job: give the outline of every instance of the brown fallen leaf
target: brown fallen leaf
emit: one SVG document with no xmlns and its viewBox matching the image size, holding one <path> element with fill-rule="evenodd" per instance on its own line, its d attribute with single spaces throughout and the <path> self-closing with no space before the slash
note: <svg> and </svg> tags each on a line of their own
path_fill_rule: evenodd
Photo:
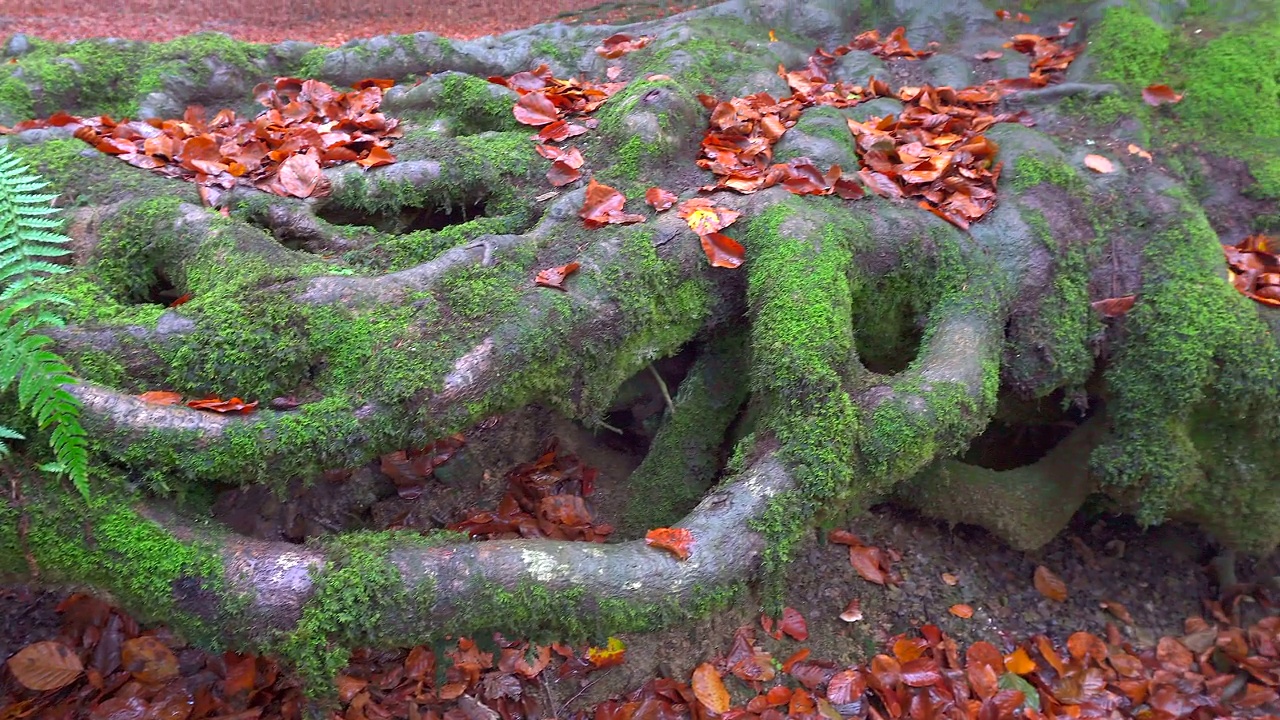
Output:
<svg viewBox="0 0 1280 720">
<path fill-rule="evenodd" d="M 1084 159 L 1085 166 L 1094 171 L 1101 174 L 1107 174 L 1115 172 L 1114 164 L 1108 159 L 1100 155 L 1092 154 L 1087 154 Z"/>
<path fill-rule="evenodd" d="M 972 607 L 966 604 L 956 604 L 949 607 L 949 612 L 956 617 L 963 619 L 968 619 L 972 617 L 974 613 L 974 611 Z"/>
<path fill-rule="evenodd" d="M 724 685 L 721 675 L 711 663 L 703 662 L 692 673 L 691 685 L 695 696 L 699 702 L 711 712 L 718 715 L 726 713 L 730 708 L 730 696 Z"/>
<path fill-rule="evenodd" d="M 25 687 L 35 691 L 51 691 L 64 687 L 79 678 L 83 671 L 83 665 L 79 657 L 65 644 L 54 641 L 44 641 L 28 645 L 8 659 L 7 664 L 15 679 Z"/>
<path fill-rule="evenodd" d="M 228 400 L 223 400 L 215 396 L 198 400 L 188 401 L 187 406 L 194 409 L 212 411 L 222 413 L 228 413 L 232 412 L 247 413 L 252 412 L 258 405 L 257 401 L 247 403 L 236 396 Z"/>
<path fill-rule="evenodd" d="M 1067 586 L 1059 577 L 1043 565 L 1038 565 L 1035 570 L 1033 581 L 1036 590 L 1046 598 L 1059 602 L 1064 602 L 1068 595 Z"/>
<path fill-rule="evenodd" d="M 143 401 L 148 403 L 160 405 L 174 405 L 180 403 L 182 399 L 182 394 L 170 391 L 148 391 L 135 396 Z"/>
<path fill-rule="evenodd" d="M 682 561 L 689 558 L 694 540 L 692 533 L 686 528 L 658 528 L 650 530 L 646 533 L 645 540 L 647 545 L 670 552 Z"/>
<path fill-rule="evenodd" d="M 172 650 L 162 641 L 154 636 L 141 636 L 125 641 L 121 648 L 121 661 L 123 669 L 129 672 L 138 680 L 144 683 L 162 683 L 179 676 L 179 666 L 178 661 Z"/>
<path fill-rule="evenodd" d="M 1125 296 L 1104 299 L 1092 302 L 1091 307 L 1104 317 L 1109 318 L 1121 317 L 1129 312 L 1136 302 L 1136 295 L 1129 295 Z"/>
<path fill-rule="evenodd" d="M 1153 157 L 1150 152 L 1149 152 L 1137 145 L 1130 143 L 1127 147 L 1128 152 L 1132 155 L 1136 155 L 1150 162 L 1153 162 Z"/>
<path fill-rule="evenodd" d="M 575 261 L 561 266 L 549 268 L 539 271 L 535 279 L 535 285 L 562 290 L 565 290 L 564 283 L 568 277 L 580 268 L 580 263 Z"/>
<path fill-rule="evenodd" d="M 1112 601 L 1103 601 L 1099 604 L 1102 608 L 1125 624 L 1134 625 L 1134 620 L 1132 616 L 1124 605 L 1120 603 Z"/>
<path fill-rule="evenodd" d="M 941 578 L 944 583 L 949 586 L 954 586 L 958 584 L 959 580 L 957 576 L 953 574 L 945 572 L 941 574 Z"/>
<path fill-rule="evenodd" d="M 719 232 L 712 232 L 700 236 L 701 245 L 712 267 L 731 268 L 737 268 L 743 264 L 745 256 L 745 248 L 734 239 Z"/>
<path fill-rule="evenodd" d="M 655 186 L 648 189 L 645 196 L 646 203 L 653 207 L 655 211 L 662 212 L 672 207 L 678 198 L 675 194 L 660 187 Z"/>
</svg>

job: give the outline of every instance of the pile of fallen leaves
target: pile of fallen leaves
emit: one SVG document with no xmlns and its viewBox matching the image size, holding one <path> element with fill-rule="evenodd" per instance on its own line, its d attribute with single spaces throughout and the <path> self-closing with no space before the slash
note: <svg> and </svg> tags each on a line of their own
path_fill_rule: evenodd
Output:
<svg viewBox="0 0 1280 720">
<path fill-rule="evenodd" d="M 241 184 L 283 196 L 304 197 L 323 196 L 330 186 L 320 169 L 352 161 L 368 168 L 395 162 L 387 149 L 401 134 L 396 119 L 388 118 L 379 110 L 384 90 L 395 84 L 393 80 L 370 79 L 357 82 L 349 92 L 338 92 L 322 81 L 282 77 L 255 87 L 255 98 L 267 109 L 251 120 L 240 119 L 228 108 L 206 120 L 204 107 L 190 106 L 181 119 L 114 120 L 107 116 L 82 117 L 60 112 L 46 119 L 24 121 L 11 128 L 0 127 L 0 134 L 47 127 L 73 128 L 75 137 L 130 164 L 159 174 L 198 183 L 205 203 L 214 206 L 221 192 Z"/>
<path fill-rule="evenodd" d="M 562 698 L 591 684 L 590 673 L 625 662 L 625 645 L 616 638 L 580 653 L 563 644 L 539 645 L 496 637 L 484 647 L 467 637 L 435 649 L 421 646 L 399 651 L 358 650 L 334 683 L 340 708 L 330 716 L 342 720 L 569 717 L 578 720 L 723 717 L 738 720 L 798 718 L 981 718 L 1274 718 L 1280 684 L 1280 617 L 1272 615 L 1244 629 L 1217 612 L 1214 624 L 1196 616 L 1187 620 L 1183 636 L 1161 638 L 1154 648 L 1135 648 L 1111 625 L 1105 638 L 1079 631 L 1059 645 L 1042 634 L 1003 649 L 982 640 L 964 650 L 932 624 L 894 637 L 866 663 L 846 667 L 816 658 L 803 646 L 781 660 L 758 645 L 754 627 L 739 627 L 728 650 L 696 666 L 687 682 L 674 678 L 653 678 L 626 696 L 608 699 L 591 708 L 568 713 L 550 689 L 553 684 Z M 162 630 L 142 632 L 128 616 L 87 595 L 72 594 L 59 605 L 64 625 L 56 638 L 30 644 L 8 659 L 0 687 L 0 719 L 89 717 L 95 720 L 171 717 L 175 720 L 301 718 L 304 704 L 300 689 L 269 659 L 232 653 L 211 654 L 187 646 Z M 777 619 L 761 616 L 761 629 L 771 637 L 803 643 L 810 635 L 804 616 L 790 607 Z"/>
<path fill-rule="evenodd" d="M 604 542 L 614 529 L 609 524 L 595 524 L 586 499 L 594 493 L 597 470 L 583 464 L 576 455 L 559 452 L 556 440 L 552 439 L 543 453 L 535 462 L 520 464 L 507 474 L 508 489 L 495 510 L 476 512 L 460 522 L 449 525 L 449 529 L 469 533 L 473 538 L 484 539 L 513 538 L 541 538 Z"/>
<path fill-rule="evenodd" d="M 1259 302 L 1273 306 L 1280 306 L 1280 254 L 1276 253 L 1277 239 L 1258 234 L 1247 237 L 1236 245 L 1223 247 L 1228 267 L 1228 279 L 1235 288 L 1245 295 Z"/>
</svg>

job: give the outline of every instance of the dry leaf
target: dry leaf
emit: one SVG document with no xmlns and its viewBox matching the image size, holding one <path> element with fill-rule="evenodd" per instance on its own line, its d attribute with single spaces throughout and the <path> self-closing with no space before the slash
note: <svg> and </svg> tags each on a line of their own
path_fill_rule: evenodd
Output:
<svg viewBox="0 0 1280 720">
<path fill-rule="evenodd" d="M 1087 154 L 1084 159 L 1084 164 L 1090 169 L 1098 173 L 1103 174 L 1113 173 L 1115 171 L 1114 164 L 1108 159 L 1102 156 L 1094 154 Z"/>
<path fill-rule="evenodd" d="M 1041 565 L 1036 567 L 1033 581 L 1035 587 L 1040 594 L 1049 599 L 1059 602 L 1064 602 L 1068 596 L 1067 586 L 1062 580 L 1045 566 Z"/>
<path fill-rule="evenodd" d="M 704 662 L 695 669 L 692 674 L 691 685 L 695 696 L 701 704 L 711 712 L 718 715 L 726 713 L 730 708 L 730 697 L 719 672 L 710 663 Z"/>
<path fill-rule="evenodd" d="M 62 643 L 53 641 L 44 641 L 28 645 L 8 659 L 7 664 L 15 679 L 30 690 L 39 691 L 51 691 L 64 687 L 77 679 L 83 672 L 83 665 L 80 659 L 72 650 Z"/>
<path fill-rule="evenodd" d="M 962 619 L 968 619 L 972 617 L 974 613 L 974 611 L 972 607 L 966 604 L 955 604 L 949 608 L 949 612 L 953 615 Z"/>
</svg>

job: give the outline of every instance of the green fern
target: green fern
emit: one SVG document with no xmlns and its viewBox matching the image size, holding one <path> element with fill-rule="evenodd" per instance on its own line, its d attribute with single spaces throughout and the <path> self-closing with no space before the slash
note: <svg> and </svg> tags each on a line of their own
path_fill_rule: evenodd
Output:
<svg viewBox="0 0 1280 720">
<path fill-rule="evenodd" d="M 79 420 L 80 402 L 62 386 L 76 381 L 68 364 L 47 347 L 53 340 L 37 331 L 44 326 L 61 326 L 64 321 L 47 307 L 72 302 L 66 297 L 42 289 L 41 283 L 50 275 L 68 272 L 68 268 L 51 262 L 47 259 L 67 255 L 70 238 L 55 232 L 61 224 L 51 216 L 58 211 L 49 204 L 56 196 L 37 192 L 48 186 L 5 147 L 0 147 L 0 394 L 16 384 L 19 409 L 30 412 L 40 430 L 51 428 L 50 441 L 57 462 L 47 468 L 67 473 L 78 490 L 88 497 L 88 446 L 86 433 Z M 0 424 L 0 458 L 10 453 L 6 440 L 23 440 L 21 433 Z"/>
</svg>

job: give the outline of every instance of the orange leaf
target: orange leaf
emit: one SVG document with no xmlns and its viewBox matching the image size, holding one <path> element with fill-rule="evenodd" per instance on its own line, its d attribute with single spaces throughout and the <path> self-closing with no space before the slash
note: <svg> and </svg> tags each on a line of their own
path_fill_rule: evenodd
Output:
<svg viewBox="0 0 1280 720">
<path fill-rule="evenodd" d="M 1110 318 L 1120 317 L 1128 313 L 1130 309 L 1134 306 L 1136 299 L 1136 295 L 1128 295 L 1120 297 L 1109 298 L 1092 302 L 1091 307 L 1100 313 L 1103 317 Z"/>
<path fill-rule="evenodd" d="M 226 401 L 214 396 L 202 399 L 189 401 L 186 406 L 195 409 L 212 411 L 222 413 L 236 412 L 245 413 L 252 412 L 257 406 L 257 401 L 248 404 L 236 396 Z"/>
<path fill-rule="evenodd" d="M 1101 174 L 1107 174 L 1115 171 L 1114 164 L 1108 158 L 1094 154 L 1087 154 L 1084 159 L 1084 164 L 1090 169 Z"/>
<path fill-rule="evenodd" d="M 949 612 L 956 617 L 963 619 L 968 619 L 972 617 L 974 613 L 974 611 L 972 607 L 966 604 L 955 604 L 949 608 Z"/>
<path fill-rule="evenodd" d="M 945 572 L 941 574 L 941 578 L 944 583 L 949 586 L 954 586 L 958 584 L 959 580 L 957 576 L 953 574 Z"/>
<path fill-rule="evenodd" d="M 700 235 L 717 232 L 733 223 L 742 213 L 728 208 L 715 206 L 713 202 L 706 198 L 691 198 L 681 203 L 677 211 L 678 217 L 685 219 L 691 230 Z"/>
<path fill-rule="evenodd" d="M 710 663 L 704 662 L 693 671 L 691 685 L 695 696 L 701 704 L 711 712 L 718 715 L 726 713 L 730 708 L 730 697 L 719 672 Z"/>
<path fill-rule="evenodd" d="M 560 187 L 579 180 L 582 174 L 580 170 L 574 167 L 564 160 L 557 160 L 547 172 L 546 176 L 549 182 L 555 187 Z"/>
<path fill-rule="evenodd" d="M 1132 616 L 1124 605 L 1120 603 L 1112 601 L 1101 601 L 1100 606 L 1116 618 L 1129 625 L 1134 625 L 1134 620 Z"/>
<path fill-rule="evenodd" d="M 879 548 L 867 546 L 849 546 L 850 563 L 863 579 L 879 585 L 886 585 L 888 578 L 883 566 L 883 555 Z"/>
<path fill-rule="evenodd" d="M 528 92 L 520 97 L 513 109 L 514 115 L 518 122 L 533 126 L 540 126 L 549 124 L 556 121 L 559 117 L 559 111 L 543 91 Z"/>
<path fill-rule="evenodd" d="M 135 396 L 147 403 L 162 405 L 174 405 L 180 403 L 182 399 L 182 395 L 178 393 L 170 391 L 148 391 Z"/>
<path fill-rule="evenodd" d="M 141 636 L 126 641 L 121 648 L 121 662 L 124 669 L 132 674 L 136 680 L 146 683 L 161 683 L 177 677 L 179 673 L 178 659 L 164 642 L 153 636 Z"/>
<path fill-rule="evenodd" d="M 646 203 L 659 212 L 669 209 L 678 199 L 676 195 L 664 189 L 655 186 L 648 189 L 645 196 Z"/>
<path fill-rule="evenodd" d="M 1027 675 L 1035 671 L 1036 665 L 1025 649 L 1019 647 L 1016 651 L 1004 658 L 1004 665 L 1007 670 L 1018 675 Z"/>
<path fill-rule="evenodd" d="M 1067 586 L 1062 580 L 1045 566 L 1041 565 L 1036 567 L 1033 580 L 1036 590 L 1046 598 L 1059 602 L 1064 602 L 1068 596 Z"/>
<path fill-rule="evenodd" d="M 644 221 L 646 216 L 624 213 L 625 196 L 614 188 L 597 182 L 592 178 L 588 184 L 583 206 L 579 211 L 579 215 L 589 229 L 599 228 L 607 224 L 624 224 Z"/>
<path fill-rule="evenodd" d="M 1183 99 L 1183 95 L 1175 92 L 1169 85 L 1160 84 L 1147 86 L 1142 92 L 1142 97 L 1145 103 L 1154 107 L 1166 104 L 1178 103 Z"/>
<path fill-rule="evenodd" d="M 28 645 L 8 659 L 7 664 L 15 679 L 30 690 L 39 691 L 51 691 L 64 687 L 77 679 L 83 672 L 83 665 L 79 657 L 68 647 L 62 643 L 53 641 L 44 641 Z"/>
<path fill-rule="evenodd" d="M 618 33 L 607 38 L 595 49 L 596 53 L 607 59 L 613 59 L 647 46 L 652 40 L 652 36 L 643 36 L 635 38 L 623 33 Z"/>
<path fill-rule="evenodd" d="M 355 161 L 364 168 L 370 168 L 391 164 L 395 162 L 395 157 L 383 147 L 374 144 L 365 156 Z"/>
<path fill-rule="evenodd" d="M 281 187 L 290 195 L 301 198 L 310 197 L 323 187 L 327 186 L 328 182 L 321 172 L 318 162 L 312 154 L 295 154 L 290 156 L 280 164 L 277 176 Z"/>
<path fill-rule="evenodd" d="M 744 262 L 745 248 L 735 240 L 718 232 L 714 232 L 699 236 L 705 254 L 713 267 L 737 268 Z"/>
<path fill-rule="evenodd" d="M 680 560 L 686 560 L 691 554 L 691 547 L 694 541 L 693 534 L 686 528 L 658 528 L 647 531 L 645 538 L 645 544 L 670 552 Z"/>
<path fill-rule="evenodd" d="M 1128 152 L 1132 155 L 1136 155 L 1150 162 L 1153 162 L 1153 157 L 1150 152 L 1149 152 L 1137 145 L 1130 143 L 1127 147 Z"/>
<path fill-rule="evenodd" d="M 540 286 L 562 290 L 566 290 L 563 285 L 567 277 L 579 269 L 580 263 L 575 261 L 564 265 L 550 268 L 539 271 L 535 280 L 535 285 Z"/>
<path fill-rule="evenodd" d="M 192 293 L 186 293 L 177 298 L 168 305 L 169 308 L 176 308 L 188 302 L 192 299 L 193 295 Z"/>
</svg>

